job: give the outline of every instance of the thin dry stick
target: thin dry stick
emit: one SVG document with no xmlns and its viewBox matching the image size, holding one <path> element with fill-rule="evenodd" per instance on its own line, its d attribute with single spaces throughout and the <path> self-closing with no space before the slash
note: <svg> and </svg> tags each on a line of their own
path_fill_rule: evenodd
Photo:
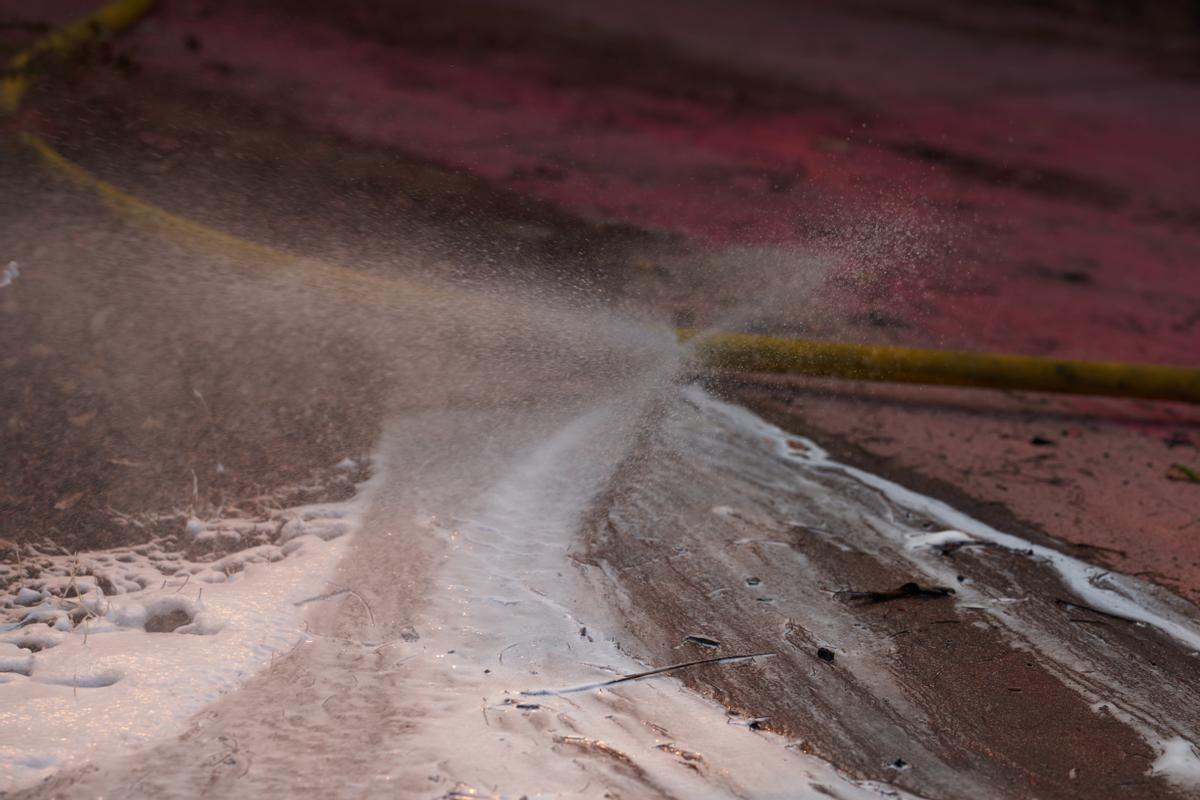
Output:
<svg viewBox="0 0 1200 800">
<path fill-rule="evenodd" d="M 335 598 L 346 595 L 350 592 L 345 589 L 340 589 L 318 595 L 294 602 L 293 605 L 297 607 L 311 603 Z"/>
<path fill-rule="evenodd" d="M 78 551 L 73 558 L 68 584 L 64 590 L 63 603 L 70 607 L 70 611 L 82 610 L 84 614 L 84 621 L 99 617 L 99 615 L 80 600 L 80 593 L 76 578 L 79 566 Z M 74 599 L 68 599 L 67 593 L 74 590 Z M 64 551 L 68 556 L 71 553 Z M 85 630 L 85 643 L 86 641 L 86 628 Z"/>
<path fill-rule="evenodd" d="M 625 675 L 606 681 L 561 689 L 537 690 L 522 691 L 521 694 L 527 696 L 548 696 L 582 692 L 621 684 L 680 670 L 699 666 L 732 663 L 751 660 L 760 657 L 772 657 L 778 654 L 773 652 L 756 653 L 713 658 L 680 663 L 637 673 Z"/>
</svg>

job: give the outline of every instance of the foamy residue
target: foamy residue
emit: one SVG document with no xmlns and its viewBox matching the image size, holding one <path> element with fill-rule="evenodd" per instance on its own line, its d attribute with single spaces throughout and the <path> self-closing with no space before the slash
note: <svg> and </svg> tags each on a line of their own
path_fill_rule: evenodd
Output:
<svg viewBox="0 0 1200 800">
<path fill-rule="evenodd" d="M 1178 787 L 1189 790 L 1200 790 L 1200 752 L 1195 744 L 1180 737 L 1172 737 L 1161 742 L 1161 753 L 1152 765 L 1149 774 L 1162 776 Z"/>
<path fill-rule="evenodd" d="M 1148 624 L 1164 632 L 1192 650 L 1200 651 L 1200 628 L 1166 607 L 1162 596 L 1151 592 L 1145 582 L 1093 566 L 1054 549 L 996 529 L 938 500 L 915 492 L 884 478 L 832 459 L 825 450 L 809 439 L 792 435 L 768 423 L 745 409 L 718 401 L 692 389 L 693 401 L 710 404 L 728 417 L 771 440 L 779 457 L 817 469 L 833 470 L 879 491 L 899 506 L 919 512 L 939 521 L 950 530 L 915 538 L 906 536 L 907 545 L 932 545 L 972 538 L 1026 553 L 1051 565 L 1068 587 L 1091 605 L 1115 615 Z"/>
<path fill-rule="evenodd" d="M 301 600 L 329 589 L 327 582 L 349 538 L 330 535 L 330 522 L 342 524 L 339 534 L 352 531 L 378 479 L 371 479 L 351 501 L 289 509 L 283 513 L 308 522 L 309 530 L 296 532 L 280 545 L 259 545 L 204 564 L 181 563 L 177 574 L 164 579 L 153 549 L 145 556 L 130 550 L 113 558 L 100 551 L 64 557 L 77 563 L 95 562 L 114 565 L 109 580 L 120 593 L 105 595 L 95 577 L 70 574 L 69 579 L 39 579 L 39 591 L 25 586 L 17 592 L 17 604 L 26 607 L 19 621 L 3 626 L 0 642 L 0 790 L 12 790 L 41 779 L 57 770 L 132 753 L 182 731 L 188 719 L 297 643 L 303 633 Z M 231 531 L 227 520 L 215 528 L 189 523 L 189 533 L 202 542 L 207 533 Z M 84 615 L 82 622 L 72 622 L 70 611 Z"/>
<path fill-rule="evenodd" d="M 407 747 L 403 763 L 359 783 L 358 790 L 406 781 L 427 763 L 465 792 L 493 793 L 497 796 L 606 796 L 614 790 L 642 796 L 649 792 L 684 797 L 789 797 L 903 798 L 912 796 L 887 785 L 852 779 L 828 763 L 789 747 L 785 739 L 762 731 L 691 692 L 669 673 L 610 687 L 588 686 L 648 669 L 620 650 L 620 631 L 608 628 L 609 615 L 598 605 L 569 558 L 588 506 L 624 450 L 613 444 L 631 435 L 637 399 L 619 398 L 574 417 L 504 465 L 501 479 L 451 517 L 438 508 L 419 515 L 418 524 L 445 542 L 450 551 L 436 582 L 440 588 L 424 613 L 419 651 L 409 661 L 402 691 L 420 691 L 426 706 L 437 710 L 423 720 L 420 740 Z M 755 669 L 752 658 L 713 666 L 724 669 Z"/>
</svg>

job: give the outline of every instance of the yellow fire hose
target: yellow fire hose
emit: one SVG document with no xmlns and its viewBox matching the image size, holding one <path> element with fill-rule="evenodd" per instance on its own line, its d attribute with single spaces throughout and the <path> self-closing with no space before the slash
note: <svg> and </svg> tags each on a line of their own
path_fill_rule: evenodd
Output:
<svg viewBox="0 0 1200 800">
<path fill-rule="evenodd" d="M 805 340 L 732 333 L 679 330 L 680 340 L 691 340 L 699 361 L 712 368 L 745 372 L 762 372 L 861 380 L 1126 397 L 1200 403 L 1200 369 L 1098 361 L 1075 361 L 1006 354 L 960 352 Z M 144 202 L 91 174 L 32 133 L 23 132 L 20 137 L 54 171 L 100 194 L 109 205 L 138 224 L 170 232 L 206 248 L 252 256 L 255 264 L 279 266 L 298 260 L 287 253 L 222 232 Z M 134 24 L 152 8 L 155 0 L 113 0 L 92 14 L 38 41 L 11 61 L 0 84 L 0 111 L 15 113 L 29 84 L 29 67 L 39 54 L 74 50 L 102 33 L 116 33 Z M 368 276 L 347 267 L 304 259 L 305 263 L 341 280 L 384 281 L 381 276 Z"/>
<path fill-rule="evenodd" d="M 716 333 L 700 336 L 695 346 L 702 360 L 711 367 L 747 372 L 779 373 L 861 380 L 1126 397 L 1200 403 L 1200 369 L 1097 361 L 1078 361 L 1005 354 L 962 352 L 802 340 L 731 333 Z M 686 339 L 694 334 L 690 331 L 679 332 Z"/>
<path fill-rule="evenodd" d="M 115 33 L 130 27 L 145 15 L 155 5 L 155 0 L 117 0 L 106 4 L 94 12 L 42 38 L 12 59 L 6 66 L 5 74 L 0 83 L 0 111 L 11 113 L 17 110 L 29 84 L 29 70 L 36 56 L 48 53 L 64 53 L 86 44 L 104 33 Z"/>
</svg>

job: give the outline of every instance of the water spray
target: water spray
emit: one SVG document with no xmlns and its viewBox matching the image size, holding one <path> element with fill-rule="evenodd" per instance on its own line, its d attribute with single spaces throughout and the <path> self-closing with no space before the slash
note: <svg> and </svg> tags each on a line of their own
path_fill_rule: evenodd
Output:
<svg viewBox="0 0 1200 800">
<path fill-rule="evenodd" d="M 953 351 L 786 338 L 728 332 L 678 329 L 679 341 L 689 341 L 699 363 L 706 367 L 725 372 L 768 373 L 855 380 L 1090 395 L 1200 403 L 1200 369 L 1164 365 L 1058 359 L 1012 354 Z M 148 203 L 102 179 L 65 157 L 46 141 L 30 131 L 20 131 L 20 138 L 50 170 L 99 195 L 109 206 L 132 222 L 212 251 L 251 257 L 248 262 L 271 269 L 300 262 L 341 283 L 360 284 L 387 283 L 389 279 L 338 265 L 295 256 L 206 226 Z M 114 0 L 89 15 L 41 39 L 9 62 L 6 76 L 0 82 L 0 111 L 15 114 L 29 85 L 29 66 L 39 55 L 72 51 L 103 35 L 117 33 L 135 24 L 153 8 L 155 0 Z"/>
</svg>

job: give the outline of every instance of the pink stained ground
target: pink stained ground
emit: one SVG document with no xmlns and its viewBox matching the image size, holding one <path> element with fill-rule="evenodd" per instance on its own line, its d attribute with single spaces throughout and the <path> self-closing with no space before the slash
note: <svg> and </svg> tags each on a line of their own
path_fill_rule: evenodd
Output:
<svg viewBox="0 0 1200 800">
<path fill-rule="evenodd" d="M 816 241 L 833 246 L 862 311 L 888 322 L 848 334 L 877 341 L 1193 365 L 1200 361 L 1200 229 L 1195 142 L 1200 140 L 1200 85 L 1173 61 L 1171 47 L 1190 47 L 1184 36 L 1162 47 L 1138 33 L 1074 20 L 913 2 L 835 8 L 827 4 L 740 4 L 735 16 L 711 3 L 538 3 L 551 31 L 565 18 L 586 19 L 585 37 L 612 43 L 614 57 L 646 42 L 771 84 L 728 102 L 697 92 L 660 92 L 628 77 L 564 75 L 563 50 L 522 40 L 512 47 L 395 44 L 390 26 L 353 25 L 354 3 L 340 20 L 320 12 L 281 14 L 282 4 L 168 3 L 127 39 L 143 64 L 202 88 L 284 110 L 306 126 L 451 165 L 584 216 L 668 231 L 717 248 L 771 245 L 802 252 Z M 1200 486 L 1165 478 L 1173 463 L 1198 466 L 1199 418 L 1193 409 L 1116 401 L 995 397 L 969 392 L 807 385 L 785 401 L 770 400 L 885 466 L 922 475 L 1067 541 L 1107 548 L 1092 555 L 1125 571 L 1145 573 L 1195 600 L 1200 597 Z M 203 43 L 198 52 L 183 46 L 188 35 Z M 1050 447 L 1030 444 L 1035 435 L 1054 440 Z"/>
</svg>

